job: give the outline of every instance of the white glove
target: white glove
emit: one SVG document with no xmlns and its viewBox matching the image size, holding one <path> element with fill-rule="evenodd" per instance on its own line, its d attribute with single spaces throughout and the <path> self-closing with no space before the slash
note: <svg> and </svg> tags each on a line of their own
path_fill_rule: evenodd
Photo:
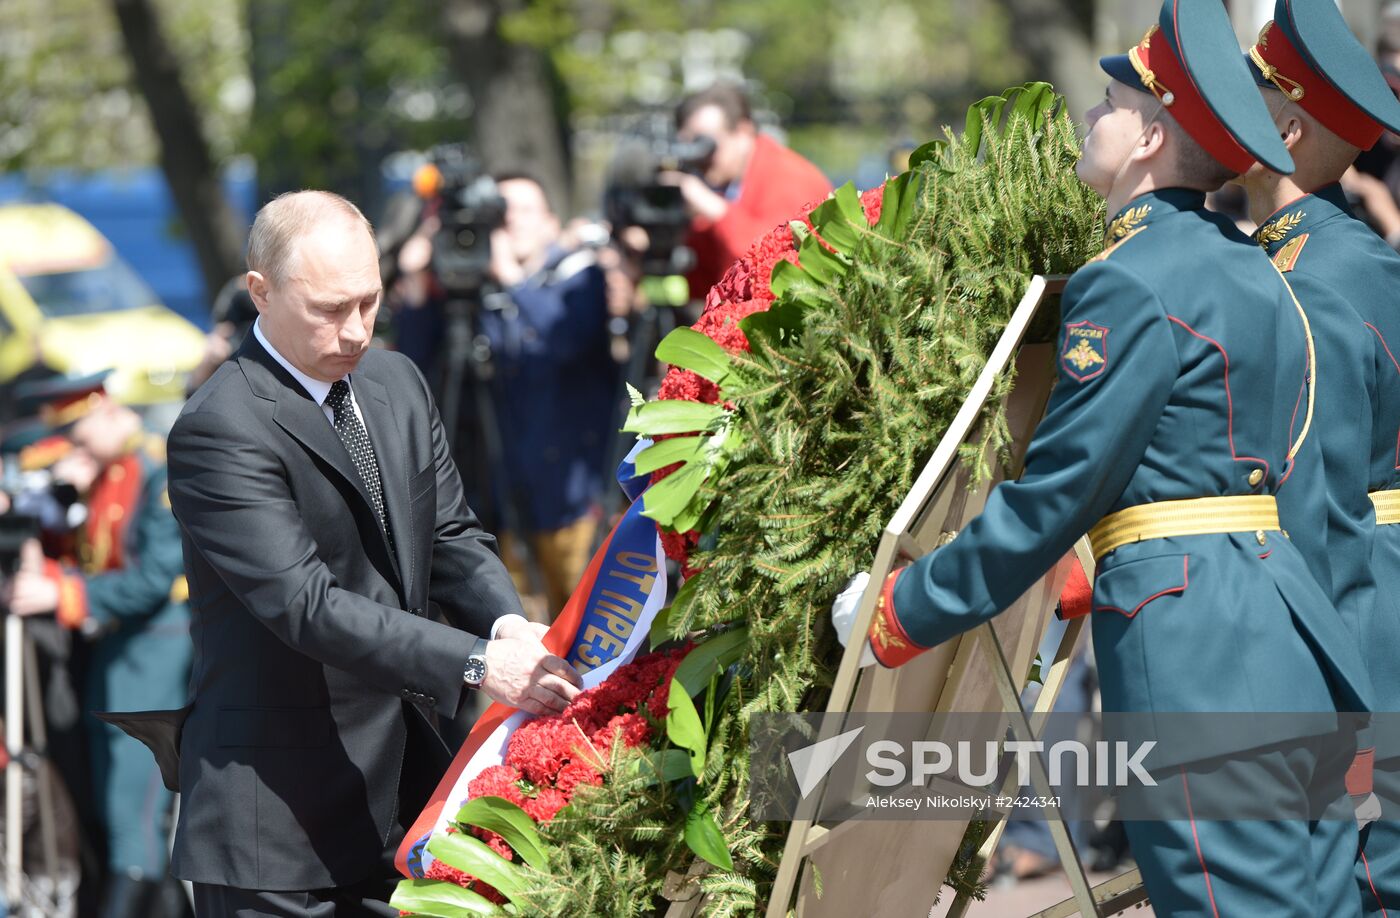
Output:
<svg viewBox="0 0 1400 918">
<path fill-rule="evenodd" d="M 832 622 L 842 647 L 848 646 L 862 596 L 870 580 L 870 572 L 860 572 L 852 577 L 835 600 L 832 607 Z M 859 665 L 863 668 L 877 662 L 868 640 L 862 639 L 863 648 Z"/>
<path fill-rule="evenodd" d="M 1352 796 L 1358 830 L 1362 829 L 1367 825 L 1379 819 L 1382 814 L 1381 804 L 1373 792 L 1362 798 Z"/>
</svg>

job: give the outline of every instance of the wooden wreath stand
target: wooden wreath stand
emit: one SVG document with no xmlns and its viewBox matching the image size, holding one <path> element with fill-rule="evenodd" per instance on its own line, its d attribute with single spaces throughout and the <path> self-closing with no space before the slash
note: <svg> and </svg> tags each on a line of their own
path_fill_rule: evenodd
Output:
<svg viewBox="0 0 1400 918">
<path fill-rule="evenodd" d="M 829 715 L 862 712 L 1010 712 L 1018 740 L 1035 739 L 1062 686 L 1085 619 L 1071 620 L 1052 659 L 1043 662 L 1043 688 L 1031 712 L 1022 708 L 1020 697 L 1072 563 L 1067 557 L 999 617 L 939 646 L 899 669 L 859 668 L 860 641 L 844 652 L 826 710 Z M 1066 278 L 1036 276 L 1013 314 L 976 383 L 908 495 L 884 530 L 853 633 L 867 633 L 884 579 L 901 557 L 917 558 L 948 540 L 982 509 L 996 479 L 973 491 L 958 452 L 971 437 L 999 376 L 1015 361 L 1016 383 L 1007 400 L 1007 416 L 1015 440 L 1009 468 L 1000 470 L 1002 479 L 1019 476 L 1025 450 L 1046 406 L 1054 380 L 1057 341 L 1022 344 L 1039 310 L 1064 290 Z M 768 918 L 784 918 L 794 906 L 799 918 L 858 915 L 895 918 L 926 915 L 938 894 L 968 823 L 930 820 L 899 822 L 856 820 L 824 825 L 809 820 L 792 822 L 766 914 Z M 1108 916 L 1147 900 L 1136 868 L 1092 888 L 1064 821 L 1054 817 L 1048 824 L 1074 896 L 1034 917 Z M 978 853 L 983 864 L 995 850 L 1006 821 L 1001 815 Z M 668 909 L 668 918 L 703 911 L 703 895 Z M 1036 794 L 1051 795 L 1041 758 L 1032 759 Z M 1074 550 L 1090 578 L 1094 567 L 1085 539 Z M 971 903 L 959 895 L 949 915 L 960 918 Z M 841 718 L 830 718 L 822 739 L 842 731 Z M 1017 794 L 1014 776 L 1001 789 L 1002 794 Z M 813 868 L 819 871 L 822 894 L 817 896 Z"/>
</svg>

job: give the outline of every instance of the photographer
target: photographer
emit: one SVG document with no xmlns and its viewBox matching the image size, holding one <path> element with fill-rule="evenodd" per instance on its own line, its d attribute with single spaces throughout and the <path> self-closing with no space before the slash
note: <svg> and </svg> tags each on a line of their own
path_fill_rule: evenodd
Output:
<svg viewBox="0 0 1400 918">
<path fill-rule="evenodd" d="M 699 175 L 683 172 L 666 173 L 661 180 L 679 186 L 693 219 L 688 243 L 695 253 L 696 263 L 689 275 L 691 298 L 700 300 L 756 239 L 796 213 L 802 206 L 820 201 L 833 190 L 829 181 L 810 161 L 761 133 L 753 121 L 749 101 L 742 89 L 732 84 L 718 84 L 683 98 L 675 112 L 679 139 L 689 142 L 704 137 L 713 142 L 714 152 Z"/>
<path fill-rule="evenodd" d="M 18 572 L 0 597 L 15 616 L 54 615 L 60 624 L 95 640 L 81 704 L 85 711 L 178 708 L 185 702 L 191 655 L 180 533 L 167 497 L 163 440 L 144 431 L 138 414 L 106 396 L 102 374 L 78 380 L 59 380 L 34 388 L 33 396 L 43 400 L 41 420 L 66 435 L 73 447 L 54 470 L 85 497 L 88 518 L 77 534 L 77 569 L 44 558 L 37 540 L 25 544 Z M 173 799 L 162 783 L 156 764 L 142 744 L 113 727 L 88 717 L 94 799 L 107 844 L 108 881 L 101 912 L 103 918 L 160 915 L 161 882 L 166 875 L 167 821 Z"/>
<path fill-rule="evenodd" d="M 490 278 L 500 290 L 484 295 L 478 330 L 489 344 L 495 371 L 489 389 L 501 440 L 503 467 L 493 485 L 502 500 L 510 501 L 543 580 L 550 617 L 556 616 L 585 569 L 593 546 L 607 458 L 610 452 L 618 370 L 610 351 L 605 277 L 592 250 L 565 244 L 560 223 L 538 182 L 527 175 L 498 175 L 498 190 L 506 205 L 503 225 L 492 231 L 490 242 Z M 524 579 L 522 571 L 514 570 L 518 583 Z"/>
</svg>

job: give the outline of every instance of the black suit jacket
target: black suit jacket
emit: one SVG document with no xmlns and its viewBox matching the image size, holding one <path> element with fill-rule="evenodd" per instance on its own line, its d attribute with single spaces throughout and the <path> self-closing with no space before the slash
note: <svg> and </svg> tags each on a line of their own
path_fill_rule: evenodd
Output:
<svg viewBox="0 0 1400 918">
<path fill-rule="evenodd" d="M 250 334 L 241 349 L 190 399 L 169 436 L 169 498 L 183 532 L 195 648 L 191 705 L 179 739 L 181 808 L 171 872 L 180 879 L 263 890 L 314 889 L 356 882 L 376 870 L 396 819 L 406 742 L 425 725 L 414 705 L 449 717 L 456 712 L 463 693 L 462 670 L 476 636 L 487 636 L 495 619 L 522 607 L 494 544 L 469 509 L 435 408 L 420 372 L 402 355 L 372 349 L 351 376 L 351 385 L 377 456 L 394 546 L 391 552 L 353 463 L 323 411 Z M 451 626 L 424 615 L 431 601 Z"/>
</svg>

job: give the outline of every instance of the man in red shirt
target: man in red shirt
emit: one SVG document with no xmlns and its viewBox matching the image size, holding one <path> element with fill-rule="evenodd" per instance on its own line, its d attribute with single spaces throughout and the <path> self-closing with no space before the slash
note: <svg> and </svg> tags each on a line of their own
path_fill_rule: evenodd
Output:
<svg viewBox="0 0 1400 918">
<path fill-rule="evenodd" d="M 821 171 L 806 159 L 759 131 L 752 118 L 748 99 L 740 87 L 730 84 L 718 84 L 685 97 L 676 108 L 678 136 L 686 141 L 705 136 L 714 141 L 715 151 L 701 174 L 666 173 L 662 180 L 679 186 L 693 218 L 688 244 L 696 253 L 696 263 L 688 277 L 693 298 L 703 298 L 733 262 L 743 255 L 757 238 L 785 220 L 794 218 L 801 207 L 822 200 L 833 188 Z"/>
</svg>

